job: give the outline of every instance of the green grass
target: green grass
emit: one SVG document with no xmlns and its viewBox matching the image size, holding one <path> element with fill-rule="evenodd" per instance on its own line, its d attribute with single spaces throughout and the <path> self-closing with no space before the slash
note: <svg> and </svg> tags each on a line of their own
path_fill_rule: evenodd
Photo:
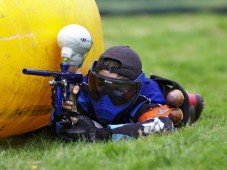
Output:
<svg viewBox="0 0 227 170">
<path fill-rule="evenodd" d="M 86 143 L 82 141 L 74 143 L 63 143 L 57 140 L 51 139 L 45 134 L 32 135 L 26 138 L 10 138 L 1 142 L 0 149 L 0 170 L 8 169 L 25 170 L 37 169 L 42 170 L 69 170 L 73 169 L 84 170 L 102 169 L 111 170 L 143 170 L 158 169 L 163 170 L 167 169 L 174 170 L 224 170 L 227 166 L 227 115 L 227 84 L 227 16 L 210 14 L 199 14 L 197 15 L 174 15 L 129 17 L 102 17 L 103 26 L 105 49 L 114 45 L 129 45 L 138 52 L 143 62 L 143 69 L 148 76 L 151 72 L 178 82 L 189 92 L 199 93 L 203 95 L 206 101 L 206 106 L 200 119 L 194 127 L 187 127 L 180 130 L 175 133 L 166 135 L 155 135 L 140 139 L 116 142 L 111 142 Z"/>
</svg>

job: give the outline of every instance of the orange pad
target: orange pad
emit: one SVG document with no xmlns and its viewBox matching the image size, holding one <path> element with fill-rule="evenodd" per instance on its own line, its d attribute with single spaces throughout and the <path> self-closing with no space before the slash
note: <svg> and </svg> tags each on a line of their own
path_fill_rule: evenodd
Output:
<svg viewBox="0 0 227 170">
<path fill-rule="evenodd" d="M 143 122 L 149 119 L 156 117 L 164 117 L 169 116 L 169 115 L 171 111 L 171 107 L 170 109 L 167 105 L 163 105 L 163 106 L 153 108 L 150 110 L 144 113 L 138 120 L 139 122 Z"/>
</svg>

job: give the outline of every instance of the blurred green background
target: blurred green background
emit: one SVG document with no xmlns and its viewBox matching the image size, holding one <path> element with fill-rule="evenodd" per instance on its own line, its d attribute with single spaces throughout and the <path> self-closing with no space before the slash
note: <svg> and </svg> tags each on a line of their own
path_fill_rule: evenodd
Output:
<svg viewBox="0 0 227 170">
<path fill-rule="evenodd" d="M 98 6 L 100 11 L 101 15 L 106 15 L 133 14 L 142 14 L 146 13 L 161 14 L 172 12 L 190 12 L 192 13 L 204 11 L 209 11 L 213 12 L 226 13 L 227 11 L 227 1 L 225 0 L 96 0 Z"/>
</svg>

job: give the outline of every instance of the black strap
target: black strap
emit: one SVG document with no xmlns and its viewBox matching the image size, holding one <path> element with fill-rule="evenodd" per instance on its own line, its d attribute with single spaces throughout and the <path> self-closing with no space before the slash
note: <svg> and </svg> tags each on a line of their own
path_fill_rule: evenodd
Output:
<svg viewBox="0 0 227 170">
<path fill-rule="evenodd" d="M 183 94 L 185 99 L 184 100 L 183 104 L 179 107 L 183 112 L 184 115 L 182 124 L 180 125 L 179 126 L 187 124 L 189 117 L 189 101 L 188 96 L 184 89 L 181 86 L 181 85 L 176 82 L 159 76 L 151 74 L 150 79 L 151 79 L 156 82 L 157 82 L 164 96 L 166 97 L 166 94 L 170 91 L 174 89 L 179 89 Z"/>
</svg>

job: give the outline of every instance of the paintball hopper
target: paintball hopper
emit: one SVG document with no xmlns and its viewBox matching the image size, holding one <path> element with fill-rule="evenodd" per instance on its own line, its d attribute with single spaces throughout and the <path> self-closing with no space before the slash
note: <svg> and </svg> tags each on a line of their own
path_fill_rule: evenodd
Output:
<svg viewBox="0 0 227 170">
<path fill-rule="evenodd" d="M 69 65 L 74 67 L 76 68 L 80 68 L 82 65 L 85 58 L 85 54 L 89 51 L 92 45 L 92 38 L 90 34 L 87 29 L 80 25 L 75 24 L 71 24 L 62 28 L 58 33 L 57 38 L 57 42 L 58 44 L 61 49 L 61 57 L 62 57 L 68 61 Z"/>
</svg>

